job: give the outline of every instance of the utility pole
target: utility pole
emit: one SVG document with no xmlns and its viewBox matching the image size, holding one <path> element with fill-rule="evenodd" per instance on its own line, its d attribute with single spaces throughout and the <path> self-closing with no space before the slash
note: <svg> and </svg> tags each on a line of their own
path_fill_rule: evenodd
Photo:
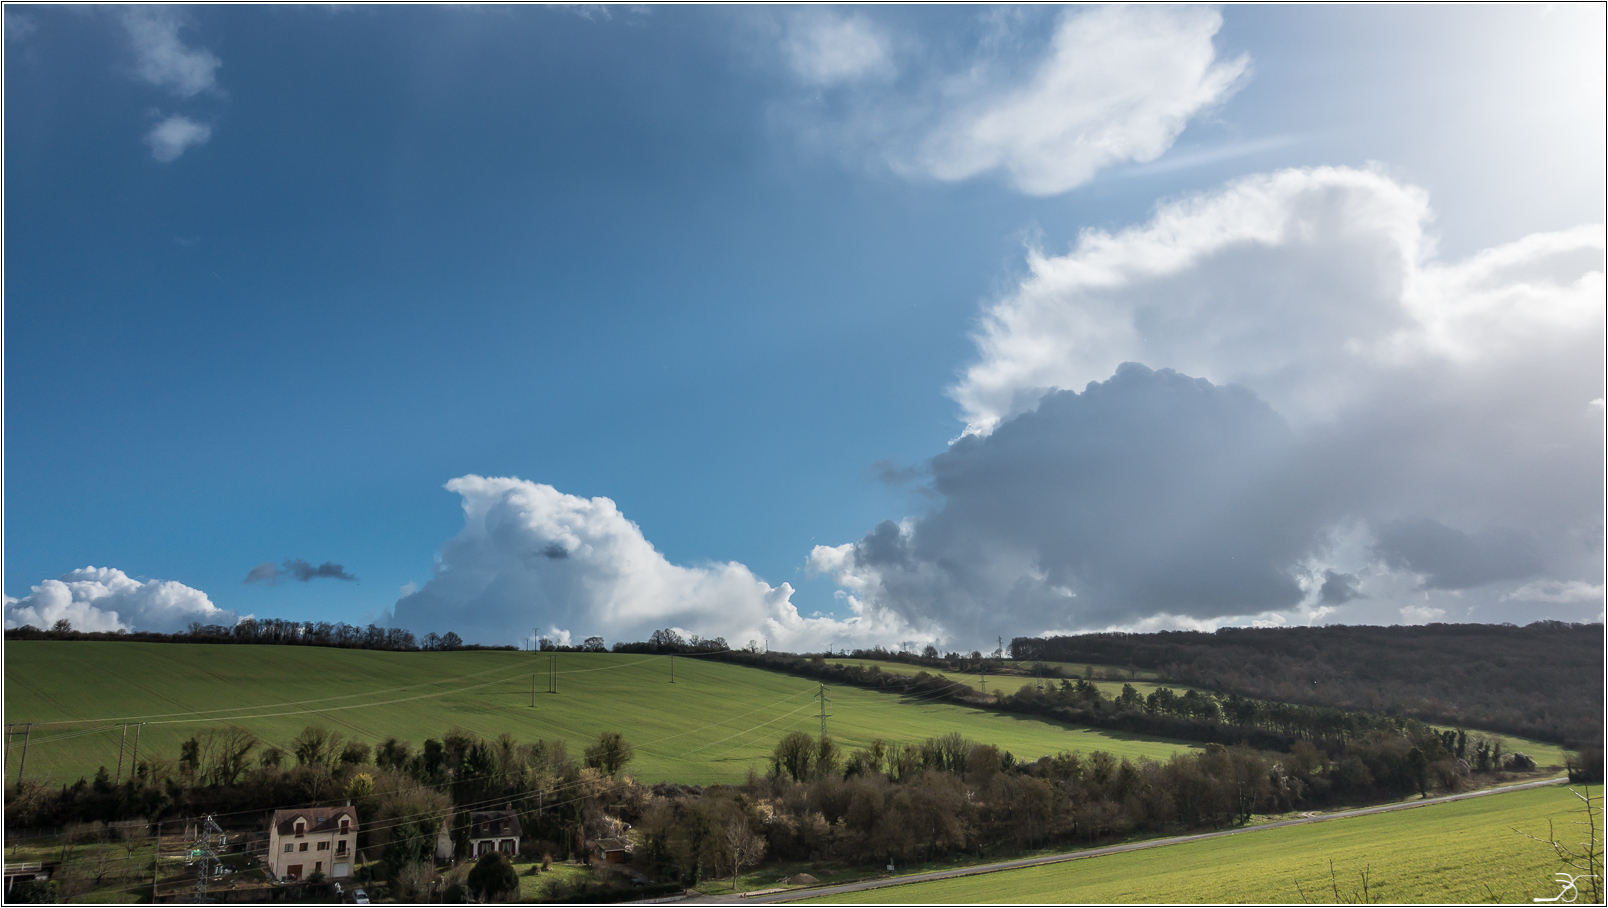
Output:
<svg viewBox="0 0 1608 908">
<path fill-rule="evenodd" d="M 151 891 L 153 904 L 158 901 L 158 865 L 160 853 L 162 824 L 159 820 L 156 824 L 152 863 L 153 878 Z"/>
<path fill-rule="evenodd" d="M 130 762 L 130 777 L 132 782 L 137 772 L 137 755 L 141 729 L 146 722 L 136 723 L 136 735 Z"/>
<path fill-rule="evenodd" d="M 986 695 L 986 660 L 979 660 L 980 688 L 981 692 Z"/>
<path fill-rule="evenodd" d="M 536 675 L 534 672 L 532 676 L 531 697 L 531 707 L 535 708 L 536 690 Z"/>
<path fill-rule="evenodd" d="M 557 694 L 556 674 L 556 653 L 549 653 L 548 675 L 549 685 L 548 693 L 553 694 Z"/>
<path fill-rule="evenodd" d="M 119 759 L 115 784 L 121 785 L 121 776 L 123 765 L 124 756 L 127 740 L 127 731 L 128 723 L 122 724 L 122 732 L 120 742 Z"/>
<path fill-rule="evenodd" d="M 670 655 L 670 683 L 675 684 L 674 673 L 674 655 L 673 651 Z"/>
<path fill-rule="evenodd" d="M 24 727 L 24 741 L 17 780 L 19 785 L 23 778 L 25 768 L 28 745 L 31 734 L 31 728 L 34 723 L 21 723 Z"/>
<path fill-rule="evenodd" d="M 828 688 L 821 681 L 819 690 L 816 695 L 820 702 L 820 710 L 821 738 L 825 739 L 827 730 L 826 721 L 829 715 L 826 711 L 827 706 L 830 701 L 828 694 Z"/>
</svg>

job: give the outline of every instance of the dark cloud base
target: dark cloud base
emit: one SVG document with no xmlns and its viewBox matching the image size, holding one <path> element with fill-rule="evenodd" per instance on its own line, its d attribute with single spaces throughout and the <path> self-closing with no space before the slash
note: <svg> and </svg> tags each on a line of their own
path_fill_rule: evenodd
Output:
<svg viewBox="0 0 1608 908">
<path fill-rule="evenodd" d="M 303 559 L 286 559 L 282 568 L 271 562 L 265 562 L 252 568 L 243 582 L 247 584 L 255 583 L 276 584 L 286 579 L 307 582 L 316 579 L 333 579 L 356 582 L 358 578 L 345 570 L 343 565 L 327 561 L 320 565 L 315 566 Z"/>
</svg>

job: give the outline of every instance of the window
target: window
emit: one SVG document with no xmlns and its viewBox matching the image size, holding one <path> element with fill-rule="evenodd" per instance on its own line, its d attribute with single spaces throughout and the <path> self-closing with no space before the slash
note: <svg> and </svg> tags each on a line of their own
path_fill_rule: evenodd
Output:
<svg viewBox="0 0 1608 908">
<path fill-rule="evenodd" d="M 326 851 L 329 849 L 330 843 L 327 841 L 321 841 L 317 843 L 316 851 Z"/>
<path fill-rule="evenodd" d="M 322 862 L 315 862 L 315 872 L 320 872 L 322 869 Z"/>
<path fill-rule="evenodd" d="M 343 834 L 349 832 L 350 823 L 350 819 L 346 817 L 342 817 L 340 821 L 340 832 Z"/>
<path fill-rule="evenodd" d="M 286 843 L 284 846 L 284 853 L 290 853 L 294 852 L 295 848 L 294 843 Z"/>
<path fill-rule="evenodd" d="M 302 852 L 306 852 L 308 849 L 308 842 L 301 842 L 298 851 Z"/>
<path fill-rule="evenodd" d="M 299 819 L 295 822 L 294 829 L 294 834 L 298 837 L 305 835 L 306 826 L 305 821 Z"/>
<path fill-rule="evenodd" d="M 343 855 L 347 853 L 347 840 L 342 839 L 337 842 L 336 853 L 339 855 Z"/>
</svg>

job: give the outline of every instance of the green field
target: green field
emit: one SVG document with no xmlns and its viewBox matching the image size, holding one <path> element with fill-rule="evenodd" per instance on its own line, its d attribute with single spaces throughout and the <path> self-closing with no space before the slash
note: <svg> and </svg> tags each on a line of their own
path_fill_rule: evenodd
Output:
<svg viewBox="0 0 1608 908">
<path fill-rule="evenodd" d="M 1031 663 L 1006 662 L 1007 674 L 988 673 L 984 678 L 975 673 L 961 673 L 890 661 L 844 658 L 830 658 L 827 662 L 868 668 L 875 666 L 888 673 L 913 676 L 922 672 L 961 684 L 977 690 L 985 681 L 990 694 L 1011 694 L 1035 682 L 1029 672 Z M 1187 685 L 1169 684 L 1137 679 L 1129 681 L 1092 680 L 1105 697 L 1112 699 L 1121 694 L 1124 684 L 1132 684 L 1141 695 L 1147 695 L 1161 687 L 1169 687 L 1178 692 L 1190 689 Z M 1041 663 L 1047 666 L 1063 669 L 1070 679 L 1081 678 L 1086 668 L 1092 668 L 1096 673 L 1122 670 L 1106 666 L 1089 666 L 1079 663 Z M 1155 673 L 1139 672 L 1140 677 L 1153 677 Z M 1045 679 L 1045 683 L 1059 683 L 1059 679 Z"/>
<path fill-rule="evenodd" d="M 1361 872 L 1368 872 L 1368 899 L 1385 903 L 1530 902 L 1559 895 L 1552 875 L 1562 867 L 1550 849 L 1519 835 L 1514 828 L 1546 839 L 1549 818 L 1559 831 L 1579 829 L 1569 823 L 1582 818 L 1578 800 L 1563 786 L 1494 795 L 1402 811 L 1235 835 L 1025 869 L 877 889 L 808 901 L 824 903 L 1281 903 L 1361 901 Z M 1601 786 L 1591 788 L 1593 797 L 1601 797 Z"/>
<path fill-rule="evenodd" d="M 1501 738 L 1504 742 L 1504 752 L 1520 751 L 1534 758 L 1540 767 L 1551 766 L 1561 768 L 1565 765 L 1565 751 L 1560 745 L 1475 729 L 1468 729 L 1470 734 Z M 923 672 L 977 689 L 979 685 L 979 675 L 941 671 L 897 662 L 861 659 L 838 658 L 826 660 L 835 663 L 865 667 L 877 666 L 884 672 L 912 676 Z M 1120 694 L 1123 686 L 1131 683 L 1141 695 L 1147 695 L 1158 688 L 1167 687 L 1179 692 L 1191 689 L 1188 685 L 1170 684 L 1144 680 L 1122 681 L 1095 680 L 1095 684 L 1107 698 L 1113 699 Z M 998 675 L 991 674 L 986 677 L 990 693 L 1013 693 L 1034 681 L 1031 677 L 1016 674 Z M 1091 668 L 1097 673 L 1115 668 L 1107 666 L 1086 666 L 1080 663 L 1042 663 L 1046 665 L 1063 668 L 1069 675 L 1081 677 L 1085 668 Z M 1025 664 L 1006 662 L 1015 671 Z M 1153 673 L 1140 672 L 1141 676 Z"/>
<path fill-rule="evenodd" d="M 677 656 L 672 686 L 668 656 L 557 653 L 557 694 L 546 694 L 548 655 L 506 651 L 397 653 L 296 646 L 204 645 L 74 641 L 18 641 L 5 644 L 5 711 L 7 723 L 35 722 L 27 755 L 26 776 L 59 784 L 117 766 L 122 722 L 142 722 L 140 750 L 176 757 L 182 740 L 205 728 L 236 724 L 281 747 L 308 724 L 322 724 L 372 745 L 392 735 L 418 745 L 455 727 L 488 737 L 508 732 L 521 741 L 565 739 L 573 756 L 602 731 L 621 731 L 637 750 L 629 773 L 646 781 L 668 780 L 702 784 L 741 781 L 750 767 L 764 771 L 775 741 L 791 730 L 819 731 L 818 684 L 784 674 Z M 830 691 L 828 732 L 850 750 L 873 740 L 914 741 L 953 731 L 1029 759 L 1063 750 L 1104 750 L 1120 756 L 1165 758 L 1187 743 L 1092 729 L 841 686 Z M 13 734 L 7 756 L 7 778 L 15 780 L 22 736 Z"/>
</svg>

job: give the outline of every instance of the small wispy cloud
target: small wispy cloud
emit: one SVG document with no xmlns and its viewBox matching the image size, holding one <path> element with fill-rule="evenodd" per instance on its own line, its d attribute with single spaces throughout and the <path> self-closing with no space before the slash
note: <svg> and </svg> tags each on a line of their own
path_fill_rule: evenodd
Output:
<svg viewBox="0 0 1608 908">
<path fill-rule="evenodd" d="M 308 582 L 315 579 L 334 579 L 346 581 L 357 581 L 357 577 L 347 572 L 342 565 L 327 561 L 317 567 L 303 559 L 286 559 L 281 566 L 271 562 L 264 562 L 252 568 L 243 582 L 247 584 L 258 583 L 273 585 L 288 579 L 304 582 Z"/>
<path fill-rule="evenodd" d="M 1214 146 L 1187 150 L 1177 148 L 1158 160 L 1123 168 L 1113 174 L 1122 177 L 1140 177 L 1195 168 L 1283 149 L 1299 143 L 1301 139 L 1295 136 L 1278 135 Z"/>
<path fill-rule="evenodd" d="M 125 8 L 121 18 L 136 57 L 136 73 L 144 81 L 167 90 L 181 98 L 190 98 L 203 92 L 219 90 L 216 79 L 216 70 L 223 64 L 219 58 L 206 49 L 186 45 L 178 33 L 182 23 L 174 13 L 166 9 L 138 6 Z"/>
<path fill-rule="evenodd" d="M 1506 601 L 1520 601 L 1566 603 L 1600 601 L 1604 599 L 1604 586 L 1583 581 L 1538 580 L 1525 584 L 1501 597 Z"/>
<path fill-rule="evenodd" d="M 879 481 L 887 485 L 895 487 L 902 486 L 925 475 L 927 471 L 922 465 L 904 466 L 891 459 L 886 459 L 873 462 L 871 467 Z"/>
<path fill-rule="evenodd" d="M 1039 40 L 1048 23 L 1041 15 L 985 14 L 980 39 L 958 52 L 952 47 L 921 47 L 915 35 L 897 33 L 858 13 L 849 15 L 814 9 L 792 15 L 781 30 L 776 57 L 810 93 L 799 111 L 801 135 L 855 155 L 866 152 L 905 177 L 955 182 L 995 173 L 1021 193 L 1052 196 L 1078 187 L 1106 168 L 1157 161 L 1192 120 L 1227 100 L 1242 86 L 1251 68 L 1248 56 L 1221 57 L 1214 40 L 1224 21 L 1217 11 L 1201 7 L 1097 7 L 1056 13 L 1047 41 Z M 822 102 L 821 88 L 837 89 L 831 101 Z M 1233 155 L 1253 153 L 1239 148 L 1216 152 Z"/>
<path fill-rule="evenodd" d="M 32 19 L 7 7 L 4 11 L 4 26 L 6 39 L 17 41 L 25 40 L 37 30 L 37 25 Z"/>
<path fill-rule="evenodd" d="M 794 16 L 782 42 L 782 51 L 790 67 L 801 80 L 811 84 L 826 86 L 873 76 L 891 74 L 893 69 L 886 37 L 872 24 L 860 16 L 840 16 L 817 9 Z"/>
<path fill-rule="evenodd" d="M 990 91 L 952 110 L 929 136 L 908 166 L 945 181 L 964 179 L 997 169 L 1004 172 L 1017 190 L 1036 195 L 1060 194 L 1088 181 L 1102 168 L 1128 161 L 1149 162 L 1163 155 L 1193 117 L 1235 93 L 1250 65 L 1247 57 L 1219 60 L 1212 42 L 1223 21 L 1216 11 L 1197 9 L 1102 7 L 1062 18 L 1045 59 L 1025 83 Z"/>
<path fill-rule="evenodd" d="M 161 121 L 143 139 L 151 148 L 154 160 L 165 163 L 175 160 L 191 147 L 206 143 L 211 137 L 211 127 L 175 113 Z"/>
</svg>

